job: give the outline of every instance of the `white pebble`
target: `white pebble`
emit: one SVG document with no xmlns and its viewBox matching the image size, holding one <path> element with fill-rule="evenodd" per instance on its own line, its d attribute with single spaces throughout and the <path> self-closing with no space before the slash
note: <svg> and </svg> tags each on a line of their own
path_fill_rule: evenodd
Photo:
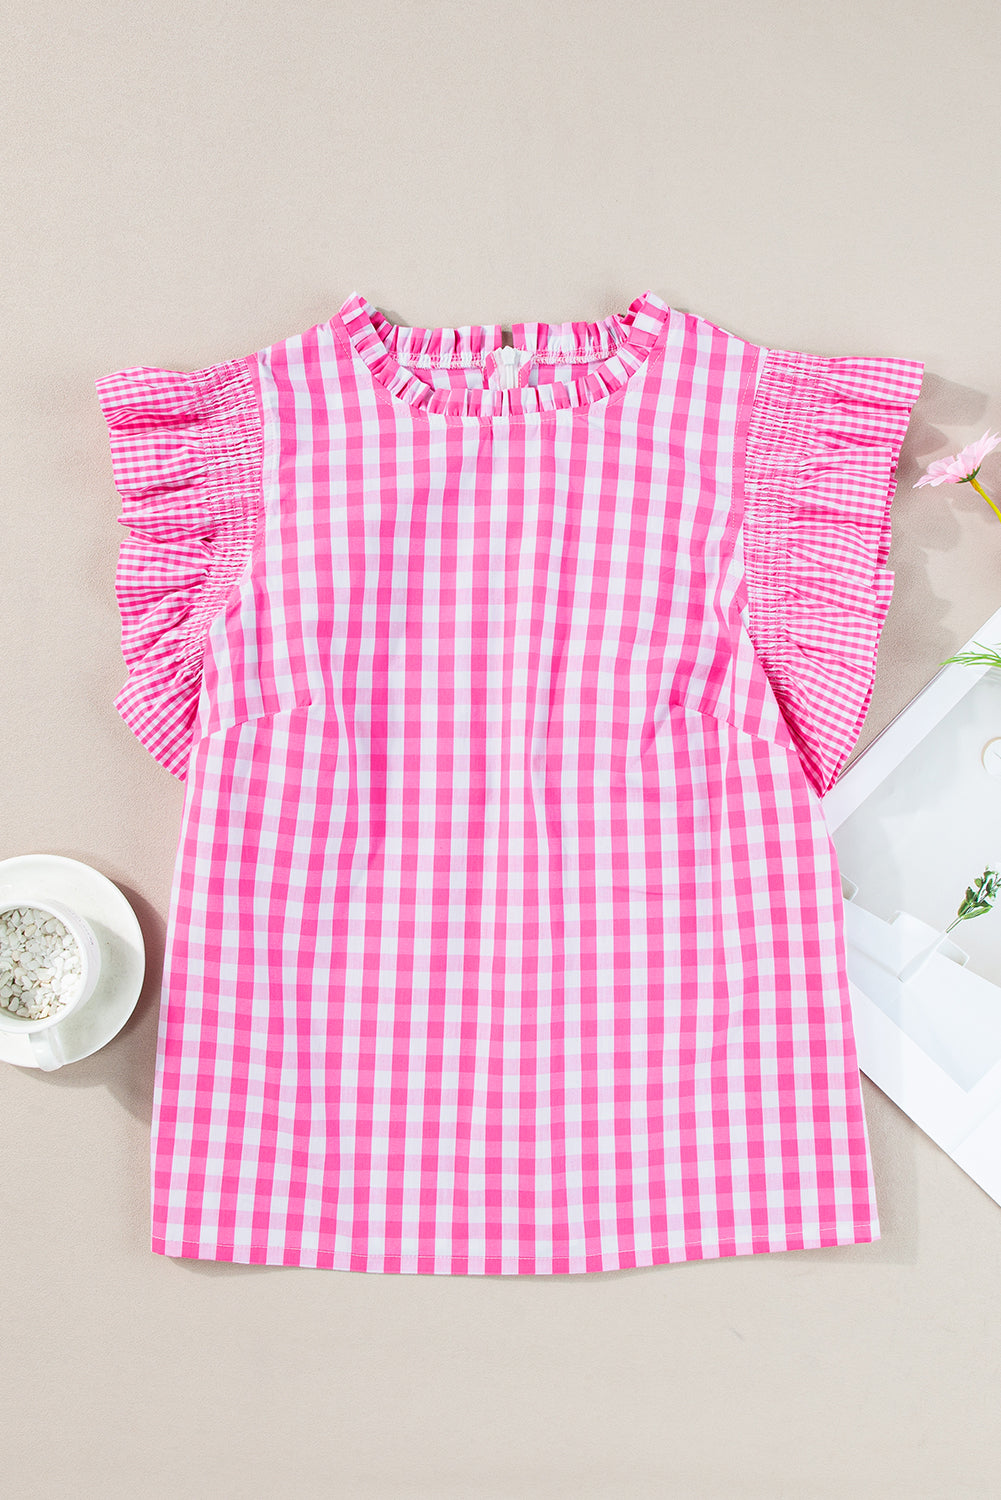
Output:
<svg viewBox="0 0 1001 1500">
<path fill-rule="evenodd" d="M 29 906 L 0 910 L 0 1008 L 29 1020 L 43 1019 L 55 1014 L 67 1001 L 78 985 L 82 967 L 81 956 L 75 940 L 60 920 Z"/>
</svg>

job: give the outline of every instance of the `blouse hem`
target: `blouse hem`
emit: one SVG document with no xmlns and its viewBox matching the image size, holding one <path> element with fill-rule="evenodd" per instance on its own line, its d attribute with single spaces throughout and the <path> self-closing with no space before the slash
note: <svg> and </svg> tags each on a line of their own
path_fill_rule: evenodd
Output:
<svg viewBox="0 0 1001 1500">
<path fill-rule="evenodd" d="M 556 1258 L 541 1265 L 538 1255 L 523 1259 L 504 1257 L 437 1257 L 432 1254 L 376 1256 L 349 1252 L 318 1253 L 295 1249 L 277 1250 L 263 1243 L 206 1245 L 196 1240 L 175 1240 L 154 1234 L 151 1243 L 152 1252 L 171 1258 L 188 1258 L 239 1264 L 266 1264 L 322 1270 L 338 1270 L 383 1274 L 512 1276 L 517 1275 L 574 1275 L 634 1269 L 664 1264 L 876 1242 L 881 1238 L 878 1219 L 872 1217 L 856 1221 L 821 1224 L 814 1233 L 790 1233 L 779 1236 L 757 1235 L 739 1239 L 727 1237 L 709 1244 L 693 1241 L 668 1246 L 660 1245 L 641 1251 Z"/>
</svg>

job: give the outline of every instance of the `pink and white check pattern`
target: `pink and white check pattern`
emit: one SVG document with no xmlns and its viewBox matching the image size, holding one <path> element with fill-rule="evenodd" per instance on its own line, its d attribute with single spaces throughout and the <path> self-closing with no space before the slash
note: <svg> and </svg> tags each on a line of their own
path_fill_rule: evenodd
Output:
<svg viewBox="0 0 1001 1500">
<path fill-rule="evenodd" d="M 515 324 L 514 345 L 528 355 L 513 386 L 495 366 L 501 327 L 399 328 L 356 292 L 330 321 L 256 355 L 191 374 L 134 368 L 98 381 L 128 526 L 118 577 L 129 678 L 118 707 L 141 741 L 187 785 L 168 935 L 153 1121 L 153 1249 L 168 1255 L 391 1272 L 566 1273 L 872 1240 L 878 1228 L 844 962 L 840 883 L 819 800 L 845 760 L 867 704 L 891 580 L 884 567 L 894 472 L 922 366 L 888 359 L 830 360 L 757 348 L 646 293 L 600 323 Z"/>
</svg>

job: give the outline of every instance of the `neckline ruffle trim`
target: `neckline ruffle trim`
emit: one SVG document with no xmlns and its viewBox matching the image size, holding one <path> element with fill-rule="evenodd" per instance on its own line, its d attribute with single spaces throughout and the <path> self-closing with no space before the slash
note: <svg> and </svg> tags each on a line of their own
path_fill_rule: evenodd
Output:
<svg viewBox="0 0 1001 1500">
<path fill-rule="evenodd" d="M 514 349 L 550 356 L 563 364 L 585 359 L 602 361 L 595 368 L 568 380 L 505 388 L 433 387 L 411 368 L 478 367 L 503 344 L 501 324 L 451 327 L 410 327 L 393 323 L 357 290 L 346 299 L 331 322 L 335 332 L 341 329 L 355 356 L 364 363 L 374 380 L 392 397 L 431 414 L 471 416 L 483 419 L 586 407 L 620 392 L 645 365 L 665 338 L 671 315 L 670 307 L 650 289 L 636 297 L 626 310 L 594 322 L 572 321 L 555 324 L 521 322 L 511 325 Z"/>
</svg>

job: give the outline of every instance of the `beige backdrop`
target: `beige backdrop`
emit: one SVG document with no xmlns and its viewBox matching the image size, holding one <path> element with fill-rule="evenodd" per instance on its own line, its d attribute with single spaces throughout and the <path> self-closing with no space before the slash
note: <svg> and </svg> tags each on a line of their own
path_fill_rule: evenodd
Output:
<svg viewBox="0 0 1001 1500">
<path fill-rule="evenodd" d="M 424 0 L 136 6 L 121 0 L 14 0 L 3 7 L 3 415 L 3 856 L 42 851 L 79 857 L 117 881 L 134 901 L 150 950 L 150 978 L 133 1021 L 102 1053 L 51 1076 L 0 1064 L 0 1378 L 5 1393 L 0 1492 L 27 1497 L 284 1500 L 790 1500 L 1001 1496 L 1001 1210 L 871 1084 L 864 1086 L 884 1234 L 879 1244 L 556 1279 L 435 1279 L 221 1266 L 155 1258 L 148 1248 L 147 1159 L 159 967 L 182 790 L 133 742 L 111 706 L 123 678 L 113 586 L 119 511 L 93 378 L 134 363 L 188 369 L 249 353 L 324 320 L 356 289 L 397 321 L 422 325 L 602 318 L 647 288 L 758 343 L 825 354 L 891 354 L 925 360 L 929 371 L 902 459 L 891 561 L 897 576 L 867 740 L 1001 602 L 1001 526 L 970 490 L 911 489 L 923 464 L 1001 423 L 999 16 L 995 0 L 876 0 L 864 5 L 638 3 Z M 1001 454 L 982 475 L 1001 491 Z"/>
</svg>

